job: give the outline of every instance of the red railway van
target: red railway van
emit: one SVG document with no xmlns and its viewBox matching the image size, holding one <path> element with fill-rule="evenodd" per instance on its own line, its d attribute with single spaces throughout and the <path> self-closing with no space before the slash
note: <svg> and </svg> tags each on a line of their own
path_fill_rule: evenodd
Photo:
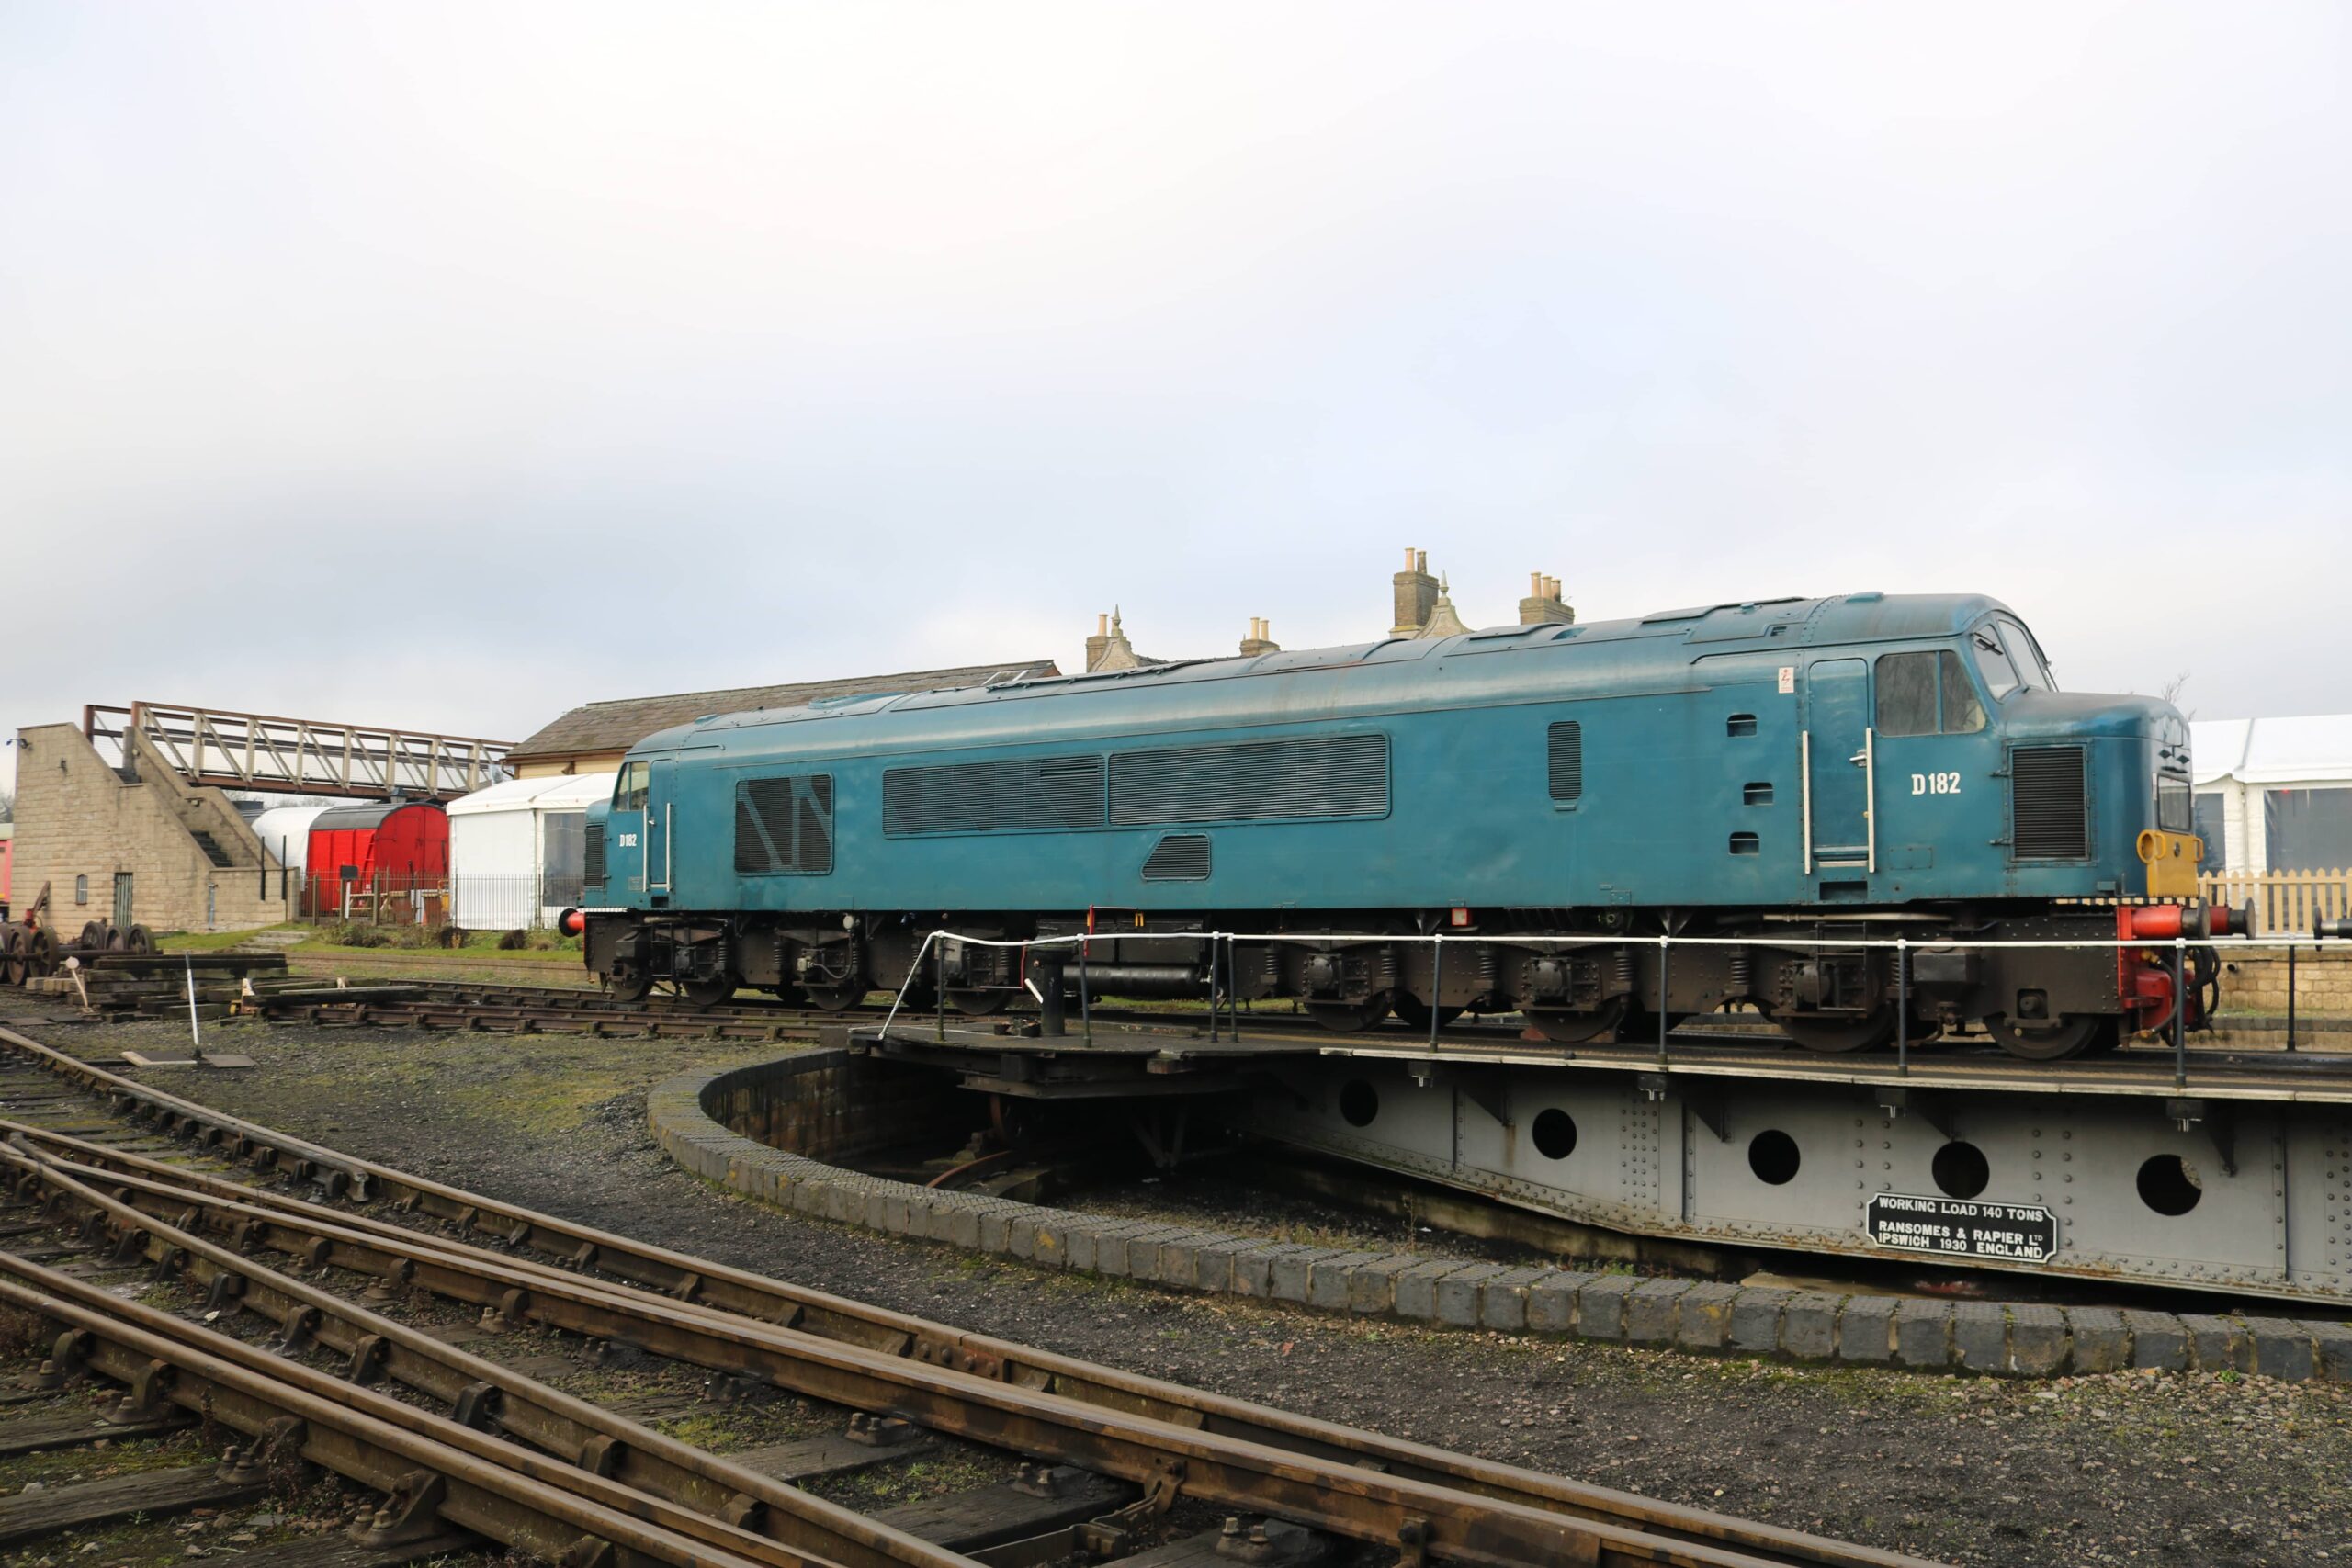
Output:
<svg viewBox="0 0 2352 1568">
<path fill-rule="evenodd" d="M 396 801 L 337 806 L 322 812 L 311 825 L 305 864 L 311 885 L 312 910 L 323 913 L 344 908 L 346 899 L 439 889 L 446 886 L 448 860 L 448 833 L 447 814 L 438 804 Z"/>
</svg>

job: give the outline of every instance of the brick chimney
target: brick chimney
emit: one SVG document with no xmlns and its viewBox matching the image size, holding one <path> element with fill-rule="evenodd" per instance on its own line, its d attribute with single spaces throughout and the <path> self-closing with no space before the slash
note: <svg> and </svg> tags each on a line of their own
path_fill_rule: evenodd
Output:
<svg viewBox="0 0 2352 1568">
<path fill-rule="evenodd" d="M 1272 641 L 1270 635 L 1270 621 L 1264 617 L 1252 617 L 1250 622 L 1249 632 L 1239 644 L 1239 653 L 1244 656 L 1253 656 L 1280 651 L 1279 645 Z"/>
<path fill-rule="evenodd" d="M 1416 637 L 1435 609 L 1439 590 L 1437 580 L 1429 573 L 1426 551 L 1407 547 L 1405 570 L 1393 578 L 1395 622 L 1388 634 L 1394 637 Z"/>
<path fill-rule="evenodd" d="M 1561 580 L 1538 572 L 1531 573 L 1531 593 L 1519 603 L 1519 624 L 1525 626 L 1557 623 L 1569 624 L 1575 621 L 1575 611 L 1563 600 Z"/>
</svg>

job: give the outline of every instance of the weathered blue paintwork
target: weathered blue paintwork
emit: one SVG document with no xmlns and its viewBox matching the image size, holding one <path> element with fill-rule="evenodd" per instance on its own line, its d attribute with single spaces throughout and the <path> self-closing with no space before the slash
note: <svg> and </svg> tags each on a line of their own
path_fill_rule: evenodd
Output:
<svg viewBox="0 0 2352 1568">
<path fill-rule="evenodd" d="M 606 908 L 736 911 L 1073 910 L 1095 906 L 1266 911 L 1444 907 L 1777 907 L 2062 897 L 2138 891 L 2137 834 L 2155 825 L 2153 783 L 2160 766 L 2187 776 L 2187 724 L 2154 699 L 2022 691 L 1995 702 L 1965 653 L 1965 634 L 2007 609 L 1985 596 L 1853 596 L 1700 608 L 1621 622 L 1502 629 L 1435 641 L 1400 640 L 710 717 L 653 736 L 629 754 L 651 766 L 648 809 L 608 811 Z M 1391 750 L 1391 808 L 1385 818 L 1211 824 L 1215 874 L 1203 883 L 1145 883 L 1139 869 L 1167 827 L 885 838 L 880 775 L 885 767 L 1356 732 L 1383 734 Z M 736 875 L 732 860 L 734 785 L 744 777 L 830 772 L 835 790 L 833 870 L 827 875 Z M 1912 648 L 1958 648 L 1991 718 L 1981 733 L 1877 738 L 1874 788 L 1852 761 L 1871 722 L 1872 663 L 1882 654 Z M 2052 740 L 2084 742 L 2090 756 L 2092 855 L 2073 862 L 2017 863 L 2009 852 L 2008 750 Z M 1572 805 L 1546 793 L 1546 726 L 1570 717 L 1583 724 L 1583 792 Z M 1811 736 L 1815 852 L 1866 853 L 1874 810 L 1877 870 L 1804 865 L 1801 737 Z M 1732 853 L 1733 835 L 1755 834 L 1755 853 Z M 1734 715 L 1754 716 L 1753 734 L 1730 734 Z M 1951 793 L 1928 788 L 1935 774 L 1957 775 Z"/>
</svg>

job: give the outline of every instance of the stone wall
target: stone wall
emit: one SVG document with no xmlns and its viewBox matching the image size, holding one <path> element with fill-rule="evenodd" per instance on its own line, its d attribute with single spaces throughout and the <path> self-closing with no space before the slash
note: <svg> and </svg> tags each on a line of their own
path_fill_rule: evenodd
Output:
<svg viewBox="0 0 2352 1568">
<path fill-rule="evenodd" d="M 819 1159 L 854 1158 L 877 1148 L 903 1145 L 944 1145 L 979 1126 L 980 1098 L 958 1091 L 951 1076 L 940 1071 L 872 1060 L 836 1050 L 818 1050 L 729 1072 L 715 1077 L 701 1092 L 700 1110 L 730 1132 L 777 1149 Z"/>
<path fill-rule="evenodd" d="M 2224 952 L 2221 1014 L 2225 1019 L 2233 1013 L 2283 1014 L 2287 1010 L 2288 963 L 2284 953 L 2258 957 L 2232 958 Z M 2352 1017 L 2352 953 L 2339 951 L 2328 953 L 2307 952 L 2297 955 L 2295 988 L 2298 1011 L 2314 1016 Z"/>
<path fill-rule="evenodd" d="M 1043 1269 L 1085 1272 L 1182 1291 L 1283 1302 L 1313 1310 L 1498 1333 L 1546 1335 L 1735 1356 L 2028 1377 L 2154 1370 L 2253 1372 L 2289 1381 L 2352 1381 L 2352 1329 L 2338 1322 L 1969 1301 L 1958 1303 L 1505 1265 L 1413 1253 L 1384 1254 L 1272 1242 L 1151 1219 L 1124 1219 L 912 1184 L 849 1169 L 745 1135 L 728 1116 L 816 1140 L 878 1137 L 922 1102 L 887 1094 L 888 1076 L 861 1079 L 859 1059 L 834 1048 L 737 1070 L 684 1074 L 648 1094 L 648 1121 L 662 1149 L 691 1173 L 801 1214 L 1006 1258 Z M 796 1094 L 820 1100 L 828 1087 L 866 1095 L 862 1108 L 816 1108 L 797 1118 L 781 1103 Z"/>
<path fill-rule="evenodd" d="M 250 929 L 289 919 L 276 863 L 221 791 L 190 786 L 141 736 L 127 735 L 131 779 L 118 773 L 72 724 L 20 729 L 12 902 L 21 912 L 47 882 L 52 891 L 46 923 L 70 942 L 86 921 L 114 918 L 114 877 L 124 872 L 131 876 L 131 920 L 157 931 Z M 193 834 L 207 832 L 232 863 L 217 866 Z"/>
</svg>

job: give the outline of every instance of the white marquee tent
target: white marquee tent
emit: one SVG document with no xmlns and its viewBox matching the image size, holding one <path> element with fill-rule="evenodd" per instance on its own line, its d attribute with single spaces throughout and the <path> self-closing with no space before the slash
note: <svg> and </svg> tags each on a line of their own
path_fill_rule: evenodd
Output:
<svg viewBox="0 0 2352 1568">
<path fill-rule="evenodd" d="M 610 797 L 616 773 L 522 778 L 490 786 L 449 803 L 451 921 L 466 930 L 513 930 L 551 925 L 560 912 L 580 901 L 584 864 L 584 817 L 589 805 Z"/>
<path fill-rule="evenodd" d="M 2207 840 L 2206 868 L 2237 874 L 2352 869 L 2352 714 L 2197 722 L 2191 725 L 2197 831 Z"/>
</svg>

